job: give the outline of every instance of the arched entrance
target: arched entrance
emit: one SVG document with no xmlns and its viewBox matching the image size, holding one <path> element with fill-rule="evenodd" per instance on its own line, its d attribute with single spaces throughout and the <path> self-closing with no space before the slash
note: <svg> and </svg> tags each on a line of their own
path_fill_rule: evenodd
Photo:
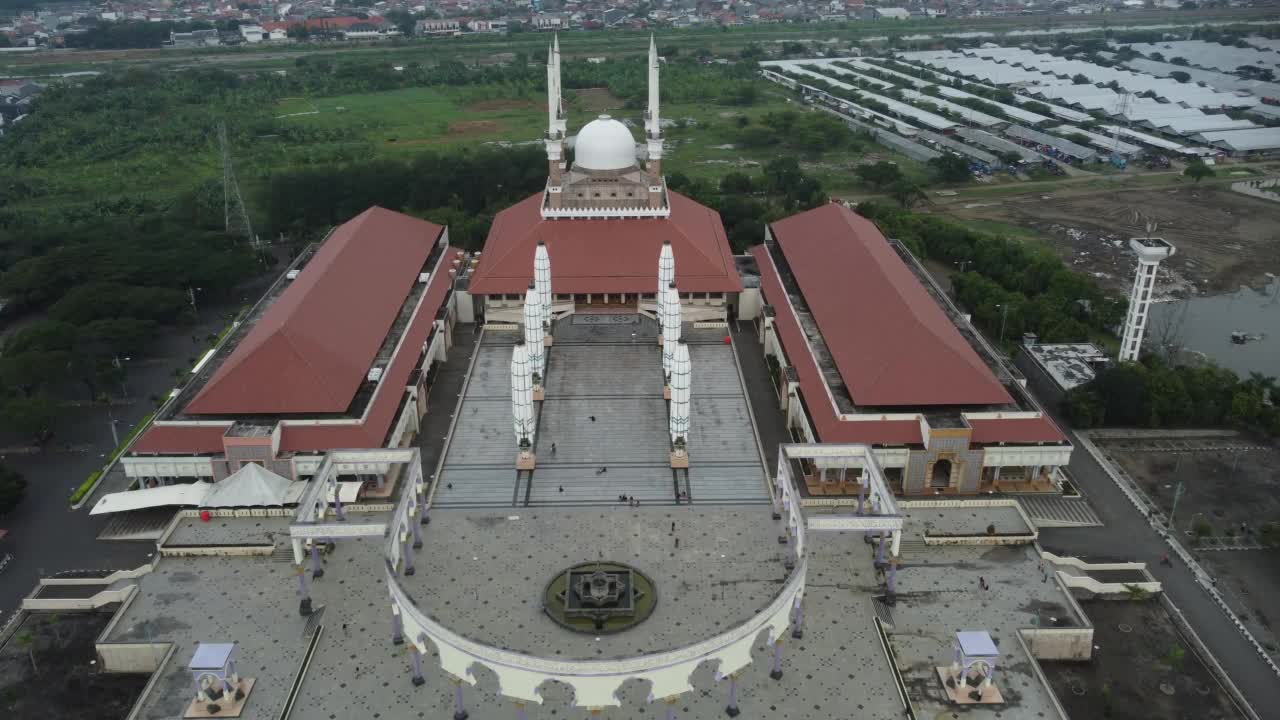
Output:
<svg viewBox="0 0 1280 720">
<path fill-rule="evenodd" d="M 944 489 L 949 488 L 951 484 L 952 462 L 947 459 L 939 459 L 933 465 L 931 477 L 931 487 L 934 489 Z"/>
</svg>

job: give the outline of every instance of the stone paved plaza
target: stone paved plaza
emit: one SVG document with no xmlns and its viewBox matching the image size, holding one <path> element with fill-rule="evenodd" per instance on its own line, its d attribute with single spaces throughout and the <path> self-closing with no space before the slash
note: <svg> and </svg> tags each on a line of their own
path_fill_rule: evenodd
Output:
<svg viewBox="0 0 1280 720">
<path fill-rule="evenodd" d="M 783 580 L 776 526 L 766 507 L 522 508 L 518 521 L 497 510 L 437 510 L 416 556 L 417 574 L 403 579 L 419 603 L 459 632 L 506 647 L 550 656 L 599 658 L 648 651 L 712 635 L 767 601 Z M 426 658 L 423 686 L 413 686 L 405 647 L 393 645 L 380 539 L 341 540 L 321 579 L 308 581 L 318 614 L 312 623 L 298 615 L 295 566 L 271 557 L 163 558 L 155 571 L 137 580 L 140 591 L 107 638 L 113 642 L 176 642 L 179 648 L 143 707 L 143 719 L 171 718 L 189 698 L 190 678 L 182 668 L 198 641 L 235 641 L 241 673 L 258 678 L 245 718 L 276 720 L 303 660 L 309 629 L 319 628 L 320 638 L 290 717 L 308 720 L 355 720 L 367 718 L 443 718 L 451 715 L 453 687 L 433 656 Z M 1007 705 L 965 711 L 978 717 L 1053 718 L 1052 699 L 1014 635 L 1017 629 L 1049 625 L 1061 617 L 1067 626 L 1085 623 L 1051 577 L 1044 581 L 1033 546 L 922 546 L 924 524 L 955 513 L 957 526 L 985 520 L 988 508 L 932 508 L 909 511 L 898 583 L 899 603 L 887 613 L 890 641 L 919 717 L 951 717 L 932 667 L 948 663 L 955 630 L 987 629 L 1002 649 L 997 679 Z M 856 533 L 811 533 L 803 639 L 784 638 L 783 680 L 769 679 L 770 651 L 762 635 L 739 681 L 742 716 L 813 720 L 843 717 L 889 720 L 903 716 L 892 673 L 874 625 L 876 596 L 883 594 L 883 574 L 873 568 L 873 546 Z M 658 585 L 659 603 L 654 615 L 634 629 L 600 639 L 564 630 L 542 615 L 537 602 L 550 573 L 591 557 L 594 550 L 648 572 Z M 176 532 L 190 544 L 225 543 L 287 533 L 284 519 L 244 518 L 226 525 L 186 519 Z M 694 691 L 679 698 L 678 717 L 710 720 L 723 715 L 726 689 L 706 663 L 693 676 Z M 475 686 L 465 688 L 467 706 L 474 718 L 514 717 L 514 703 L 498 695 L 497 677 L 478 667 Z M 603 709 L 602 718 L 662 718 L 665 706 L 647 703 L 647 685 L 634 681 L 623 686 L 621 707 Z M 586 710 L 572 706 L 568 688 L 550 682 L 544 689 L 545 705 L 528 707 L 530 719 L 587 717 Z M 683 542 L 677 554 L 669 529 L 673 518 Z M 992 589 L 980 591 L 976 577 L 983 576 Z"/>
<path fill-rule="evenodd" d="M 600 327 L 558 323 L 555 344 L 549 349 L 545 400 L 540 404 L 536 471 L 521 479 L 514 469 L 516 449 L 511 427 L 509 366 L 512 346 L 519 337 L 514 331 L 485 331 L 446 454 L 432 504 L 439 508 L 612 505 L 620 495 L 636 497 L 643 503 L 674 504 L 677 482 L 696 501 L 735 504 L 765 504 L 769 499 L 757 438 L 732 345 L 723 345 L 723 331 L 688 328 L 692 373 L 690 463 L 686 482 L 670 468 L 668 421 L 656 327 L 648 320 L 634 325 Z"/>
<path fill-rule="evenodd" d="M 401 581 L 420 607 L 447 626 L 470 639 L 530 654 L 581 659 L 613 659 L 677 648 L 696 638 L 711 637 L 756 614 L 778 595 L 786 576 L 782 561 L 785 548 L 775 541 L 783 528 L 766 507 L 643 506 L 635 509 L 618 503 L 609 508 L 526 508 L 515 514 L 496 511 L 437 510 L 422 540 L 431 549 L 416 560 L 416 574 Z M 541 610 L 543 588 L 557 573 L 573 565 L 597 560 L 625 562 L 648 576 L 654 582 L 658 600 L 652 616 L 633 629 L 613 635 L 587 636 L 560 627 Z"/>
</svg>

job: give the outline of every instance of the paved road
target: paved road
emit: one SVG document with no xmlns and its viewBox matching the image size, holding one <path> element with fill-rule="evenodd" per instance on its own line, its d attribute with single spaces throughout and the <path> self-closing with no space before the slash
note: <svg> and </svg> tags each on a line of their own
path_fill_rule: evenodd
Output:
<svg viewBox="0 0 1280 720">
<path fill-rule="evenodd" d="M 95 540 L 108 518 L 87 516 L 87 509 L 74 513 L 69 509 L 67 497 L 91 472 L 102 467 L 108 452 L 114 447 L 106 408 L 90 405 L 67 412 L 54 428 L 54 436 L 41 453 L 33 455 L 13 455 L 0 459 L 24 474 L 28 482 L 26 497 L 18 508 L 0 521 L 11 532 L 0 544 L 0 557 L 11 552 L 13 559 L 0 574 L 0 623 L 4 622 L 40 577 L 67 570 L 138 567 L 155 550 L 152 542 L 99 542 Z M 150 396 L 164 396 L 175 386 L 174 368 L 189 367 L 189 359 L 208 350 L 206 335 L 222 330 L 233 307 L 202 307 L 200 324 L 171 333 L 153 343 L 150 357 L 139 357 L 126 364 L 128 376 L 125 385 L 131 402 L 113 407 L 121 437 L 154 407 Z M 121 388 L 111 388 L 119 396 Z"/>
<path fill-rule="evenodd" d="M 1090 454 L 1079 448 L 1073 453 L 1069 471 L 1091 501 L 1104 526 L 1087 528 L 1051 528 L 1041 530 L 1041 545 L 1053 552 L 1094 558 L 1146 562 L 1153 575 L 1163 583 L 1166 595 L 1176 604 L 1259 715 L 1274 717 L 1273 710 L 1280 707 L 1280 679 L 1262 660 L 1210 596 L 1196 581 L 1188 568 L 1176 559 L 1171 568 L 1160 565 L 1162 556 L 1176 557 L 1160 535 L 1133 505 Z M 1061 426 L 1067 428 L 1065 421 L 1052 407 L 1048 409 Z M 1044 380 L 1028 371 L 1033 387 Z"/>
</svg>

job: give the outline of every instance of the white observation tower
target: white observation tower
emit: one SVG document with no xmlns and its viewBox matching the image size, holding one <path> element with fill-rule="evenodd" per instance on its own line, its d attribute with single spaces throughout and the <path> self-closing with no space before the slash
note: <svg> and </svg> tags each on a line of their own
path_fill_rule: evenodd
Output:
<svg viewBox="0 0 1280 720">
<path fill-rule="evenodd" d="M 1163 239 L 1150 237 L 1150 232 L 1155 228 L 1149 225 L 1147 237 L 1130 239 L 1130 246 L 1138 258 L 1138 266 L 1124 326 L 1118 358 L 1121 362 L 1138 360 L 1149 313 L 1159 263 L 1175 253 L 1176 248 Z"/>
</svg>

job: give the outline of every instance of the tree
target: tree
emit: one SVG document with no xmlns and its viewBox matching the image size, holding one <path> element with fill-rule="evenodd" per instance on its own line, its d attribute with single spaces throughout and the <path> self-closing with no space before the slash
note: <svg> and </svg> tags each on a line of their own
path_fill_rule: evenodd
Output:
<svg viewBox="0 0 1280 720">
<path fill-rule="evenodd" d="M 1181 66 L 1189 66 L 1189 62 L 1184 58 L 1179 56 L 1180 57 L 1174 57 L 1169 60 L 1170 64 Z"/>
<path fill-rule="evenodd" d="M 926 199 L 925 194 L 919 185 L 906 178 L 901 178 L 890 185 L 887 189 L 888 194 L 903 208 L 910 208 L 918 202 Z"/>
<path fill-rule="evenodd" d="M 26 482 L 22 474 L 0 463 L 0 517 L 15 509 L 25 495 Z"/>
<path fill-rule="evenodd" d="M 1052 116 L 1052 109 L 1046 104 L 1035 101 L 1029 101 L 1021 105 L 1022 109 L 1030 112 L 1048 116 Z"/>
<path fill-rule="evenodd" d="M 1197 160 L 1190 163 L 1186 168 L 1183 173 L 1186 177 L 1191 177 L 1196 184 L 1202 179 L 1215 176 L 1216 174 L 1215 170 L 1201 161 Z"/>
<path fill-rule="evenodd" d="M 55 407 L 43 394 L 29 397 L 14 397 L 7 401 L 3 407 L 5 426 L 40 443 L 51 434 L 51 427 L 55 414 Z"/>
<path fill-rule="evenodd" d="M 882 189 L 891 185 L 903 177 L 901 169 L 896 163 L 885 161 L 880 161 L 873 164 L 865 164 L 857 166 L 854 171 L 860 180 L 878 189 Z"/>
<path fill-rule="evenodd" d="M 972 177 L 968 161 L 957 155 L 949 153 L 945 153 L 928 161 L 929 165 L 940 182 L 949 183 L 957 183 L 969 181 Z"/>
<path fill-rule="evenodd" d="M 1089 78 L 1082 74 L 1076 74 L 1072 79 L 1073 84 L 1080 85 L 1085 85 L 1090 84 Z"/>
<path fill-rule="evenodd" d="M 720 185 L 721 192 L 727 194 L 749 194 L 754 190 L 751 178 L 747 174 L 737 171 L 728 173 L 721 178 Z"/>
<path fill-rule="evenodd" d="M 1180 83 L 1185 83 L 1189 82 L 1191 78 L 1190 74 L 1184 71 L 1174 71 L 1170 73 L 1170 77 Z"/>
</svg>

